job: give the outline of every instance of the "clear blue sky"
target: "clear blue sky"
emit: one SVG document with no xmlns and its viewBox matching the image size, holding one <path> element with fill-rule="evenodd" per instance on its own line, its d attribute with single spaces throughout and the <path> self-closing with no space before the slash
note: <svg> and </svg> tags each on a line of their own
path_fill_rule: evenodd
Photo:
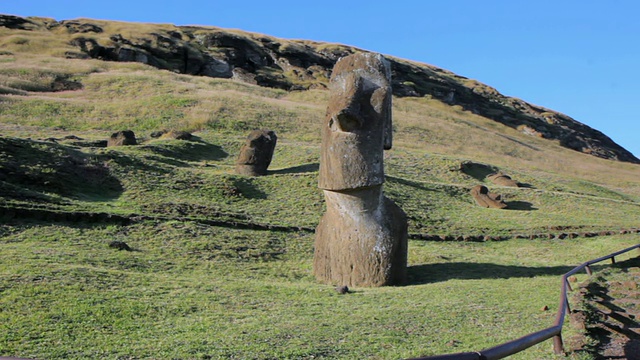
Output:
<svg viewBox="0 0 640 360">
<path fill-rule="evenodd" d="M 526 1 L 522 0 L 392 1 L 343 1 L 328 0 L 314 1 L 216 0 L 168 1 L 0 0 L 0 13 L 24 16 L 44 16 L 62 20 L 81 17 L 124 21 L 218 26 L 245 30 L 290 39 L 303 39 L 341 43 L 402 58 L 431 64 L 480 81 L 498 89 L 501 93 L 561 112 L 604 133 L 640 158 L 639 88 L 640 84 L 640 2 L 632 0 L 546 0 Z"/>
</svg>

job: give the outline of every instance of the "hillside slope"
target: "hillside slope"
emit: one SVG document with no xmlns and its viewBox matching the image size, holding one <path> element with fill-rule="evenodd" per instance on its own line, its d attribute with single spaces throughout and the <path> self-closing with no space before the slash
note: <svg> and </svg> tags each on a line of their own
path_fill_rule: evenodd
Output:
<svg viewBox="0 0 640 360">
<path fill-rule="evenodd" d="M 69 40 L 94 34 L 98 43 L 106 33 L 147 34 L 169 31 L 173 26 L 100 22 L 56 22 L 44 19 L 23 19 L 19 25 L 1 28 L 5 51 L 0 63 L 0 84 L 5 95 L 0 96 L 0 132 L 5 138 L 0 144 L 0 179 L 6 207 L 19 210 L 32 207 L 72 214 L 101 213 L 169 218 L 184 217 L 201 220 L 219 218 L 231 223 L 313 229 L 323 206 L 321 195 L 315 185 L 320 147 L 320 130 L 328 96 L 318 75 L 307 90 L 290 90 L 253 84 L 240 80 L 181 74 L 136 62 L 95 60 L 78 50 Z M 634 163 L 607 160 L 566 149 L 559 142 L 528 134 L 433 96 L 394 96 L 394 148 L 386 153 L 387 193 L 410 214 L 410 231 L 416 238 L 435 235 L 439 237 L 530 236 L 549 233 L 617 231 L 637 226 L 640 168 Z M 248 180 L 232 173 L 236 155 L 248 131 L 268 127 L 279 135 L 270 177 Z M 500 169 L 524 185 L 519 188 L 497 187 L 515 211 L 499 212 L 476 208 L 467 190 L 480 182 L 496 189 L 486 175 Z M 105 149 L 98 144 L 116 130 L 135 130 L 140 146 Z M 196 134 L 195 142 L 151 138 L 150 133 L 164 129 L 186 130 Z M 247 38 L 253 35 L 200 28 L 206 34 Z M 454 81 L 457 76 L 441 71 L 441 77 Z"/>
<path fill-rule="evenodd" d="M 252 84 L 291 91 L 325 88 L 332 66 L 339 57 L 362 50 L 349 46 L 298 40 L 286 40 L 258 34 L 212 27 L 139 24 L 84 19 L 59 21 L 42 18 L 23 18 L 0 14 L 0 27 L 4 27 L 2 39 L 5 55 L 11 54 L 12 49 L 21 51 L 34 45 L 55 48 L 53 56 L 75 59 L 98 59 L 111 61 L 138 62 L 178 73 L 219 78 L 231 78 Z M 491 87 L 433 66 L 390 57 L 393 71 L 393 92 L 398 97 L 430 97 L 504 124 L 528 135 L 556 141 L 562 146 L 598 157 L 636 163 L 640 160 L 602 133 L 563 114 L 503 95 Z M 57 77 L 50 83 L 51 89 L 72 89 L 79 84 Z M 3 92 L 13 92 L 10 88 Z"/>
</svg>

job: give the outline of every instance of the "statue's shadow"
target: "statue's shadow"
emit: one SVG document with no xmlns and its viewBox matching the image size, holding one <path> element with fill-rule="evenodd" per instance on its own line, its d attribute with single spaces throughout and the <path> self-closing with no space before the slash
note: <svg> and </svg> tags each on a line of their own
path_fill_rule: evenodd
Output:
<svg viewBox="0 0 640 360">
<path fill-rule="evenodd" d="M 510 210 L 529 211 L 539 210 L 537 209 L 539 208 L 534 207 L 532 203 L 524 201 L 507 201 L 506 203 L 508 207 L 506 208 Z"/>
<path fill-rule="evenodd" d="M 502 279 L 517 278 L 525 278 L 539 276 L 559 276 L 564 274 L 574 268 L 570 266 L 531 267 L 511 265 L 502 265 L 486 263 L 449 262 L 451 263 L 440 263 L 416 265 L 408 267 L 408 278 L 407 285 L 416 285 L 434 283 L 457 279 L 460 280 Z"/>
<path fill-rule="evenodd" d="M 308 164 L 304 164 L 291 167 L 282 169 L 274 170 L 269 170 L 267 174 L 290 174 L 311 173 L 319 171 L 319 163 L 310 163 Z"/>
</svg>

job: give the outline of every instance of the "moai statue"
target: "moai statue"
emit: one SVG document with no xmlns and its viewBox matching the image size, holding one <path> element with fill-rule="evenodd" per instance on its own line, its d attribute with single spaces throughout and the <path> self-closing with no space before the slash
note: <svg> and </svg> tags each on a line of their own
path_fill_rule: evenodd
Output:
<svg viewBox="0 0 640 360">
<path fill-rule="evenodd" d="M 503 201 L 501 195 L 493 193 L 491 193 L 487 187 L 483 185 L 475 185 L 470 191 L 472 196 L 478 205 L 487 208 L 493 208 L 502 209 L 507 208 L 508 205 Z"/>
<path fill-rule="evenodd" d="M 134 132 L 129 130 L 121 131 L 112 134 L 107 141 L 107 147 L 120 146 L 137 145 L 137 141 Z"/>
<path fill-rule="evenodd" d="M 502 186 L 518 187 L 520 186 L 518 182 L 514 180 L 508 175 L 505 174 L 500 171 L 496 172 L 498 173 L 494 173 L 487 176 L 487 180 L 488 179 L 494 184 Z"/>
<path fill-rule="evenodd" d="M 322 143 L 319 176 L 319 187 L 323 189 L 327 210 L 316 229 L 314 261 L 314 274 L 318 280 L 326 284 L 351 286 L 378 286 L 403 284 L 406 280 L 407 258 L 407 221 L 405 213 L 394 203 L 383 195 L 382 186 L 384 180 L 383 149 L 391 149 L 392 141 L 390 69 L 388 61 L 378 54 L 360 53 L 341 58 L 335 65 L 330 82 L 330 98 L 326 115 L 322 127 Z"/>
<path fill-rule="evenodd" d="M 267 174 L 267 169 L 271 162 L 276 144 L 277 138 L 275 132 L 268 130 L 253 130 L 248 136 L 246 142 L 242 147 L 236 163 L 235 171 L 237 174 L 255 176 Z"/>
</svg>

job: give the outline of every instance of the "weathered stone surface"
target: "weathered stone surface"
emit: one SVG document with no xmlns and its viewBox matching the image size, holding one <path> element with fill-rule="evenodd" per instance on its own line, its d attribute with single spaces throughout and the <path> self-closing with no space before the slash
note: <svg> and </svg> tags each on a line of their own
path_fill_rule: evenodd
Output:
<svg viewBox="0 0 640 360">
<path fill-rule="evenodd" d="M 126 131 L 121 131 L 114 133 L 110 137 L 107 142 L 107 147 L 118 146 L 137 145 L 137 141 L 134 132 L 129 130 L 124 130 Z"/>
<path fill-rule="evenodd" d="M 249 134 L 245 143 L 241 149 L 236 164 L 235 170 L 236 174 L 253 176 L 266 175 L 268 167 L 271 162 L 277 141 L 277 137 L 274 131 L 266 130 L 254 130 Z"/>
<path fill-rule="evenodd" d="M 492 182 L 492 183 L 498 185 L 502 186 L 519 187 L 519 183 L 511 178 L 511 177 L 501 172 L 497 172 L 486 177 Z"/>
<path fill-rule="evenodd" d="M 205 64 L 201 66 L 201 71 L 202 75 L 212 77 L 226 78 L 230 78 L 233 76 L 232 67 L 230 64 L 223 60 L 217 59 L 212 57 L 207 60 Z"/>
<path fill-rule="evenodd" d="M 319 177 L 319 187 L 323 189 L 327 208 L 316 230 L 314 261 L 314 274 L 319 281 L 329 284 L 351 286 L 378 286 L 402 284 L 406 281 L 407 249 L 407 220 L 403 210 L 383 195 L 382 186 L 384 181 L 383 150 L 391 148 L 391 94 L 389 64 L 380 54 L 360 53 L 340 59 L 334 68 L 329 86 L 331 94 L 326 117 L 322 126 L 322 150 Z"/>
<path fill-rule="evenodd" d="M 389 65 L 382 56 L 369 53 L 363 53 L 342 58 L 334 67 L 329 88 L 331 92 L 327 113 L 322 129 L 322 149 L 319 173 L 319 188 L 333 191 L 378 185 L 384 183 L 383 149 L 390 149 L 392 144 L 391 119 L 391 94 Z"/>
<path fill-rule="evenodd" d="M 345 284 L 351 287 L 361 287 L 395 285 L 403 284 L 406 280 L 407 262 L 407 221 L 405 213 L 394 203 L 382 195 L 382 185 L 372 187 L 338 192 L 324 191 L 327 209 L 316 230 L 316 236 L 314 258 L 314 274 L 319 281 L 328 284 Z"/>
<path fill-rule="evenodd" d="M 103 29 L 100 26 L 93 24 L 76 20 L 64 20 L 59 22 L 59 24 L 65 27 L 69 33 L 91 33 L 89 32 L 96 33 L 102 33 Z"/>
<path fill-rule="evenodd" d="M 493 208 L 502 209 L 507 208 L 507 204 L 502 200 L 501 195 L 497 194 L 491 193 L 486 186 L 481 185 L 477 185 L 472 188 L 470 192 L 472 196 L 478 205 L 484 207 L 489 208 Z"/>
<path fill-rule="evenodd" d="M 72 80 L 64 76 L 56 76 L 51 84 L 51 90 L 55 92 L 60 91 L 65 91 L 78 90 L 83 88 L 82 83 L 76 80 Z"/>
<path fill-rule="evenodd" d="M 159 130 L 151 132 L 149 136 L 152 138 L 156 139 L 159 138 L 166 133 L 167 133 L 167 130 Z"/>
<path fill-rule="evenodd" d="M 138 62 L 147 64 L 149 63 L 149 59 L 148 55 L 144 52 L 138 49 L 125 47 L 121 47 L 117 52 L 117 60 L 125 62 Z"/>
<path fill-rule="evenodd" d="M 43 27 L 37 23 L 26 18 L 10 15 L 0 15 L 0 27 L 5 27 L 10 29 L 29 30 L 36 30 Z"/>
</svg>

